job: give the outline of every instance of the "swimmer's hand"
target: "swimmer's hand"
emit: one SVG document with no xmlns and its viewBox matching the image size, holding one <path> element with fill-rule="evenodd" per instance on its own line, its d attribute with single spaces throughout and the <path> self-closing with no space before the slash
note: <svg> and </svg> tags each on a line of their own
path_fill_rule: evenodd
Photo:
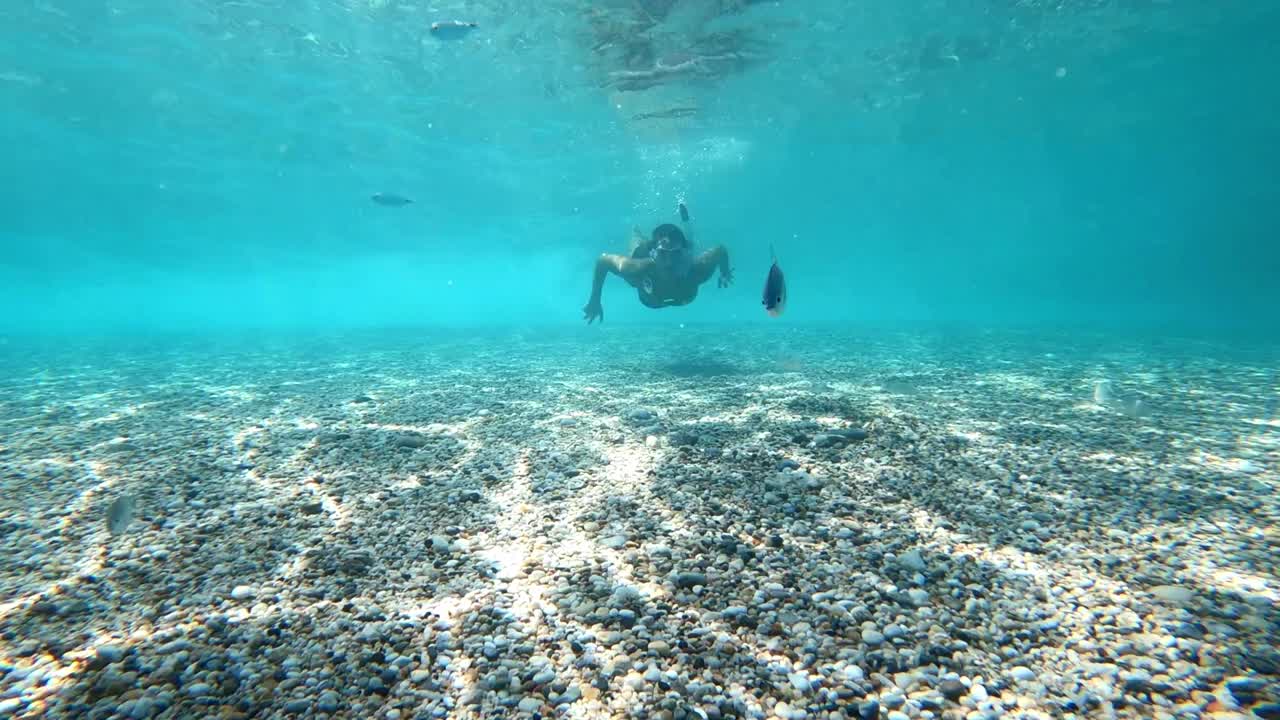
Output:
<svg viewBox="0 0 1280 720">
<path fill-rule="evenodd" d="M 595 320 L 598 319 L 603 323 L 603 309 L 599 299 L 592 299 L 583 307 L 584 318 L 589 325 Z"/>
<path fill-rule="evenodd" d="M 718 279 L 718 286 L 721 288 L 727 288 L 732 284 L 733 278 L 733 269 L 726 266 L 721 268 Z"/>
</svg>

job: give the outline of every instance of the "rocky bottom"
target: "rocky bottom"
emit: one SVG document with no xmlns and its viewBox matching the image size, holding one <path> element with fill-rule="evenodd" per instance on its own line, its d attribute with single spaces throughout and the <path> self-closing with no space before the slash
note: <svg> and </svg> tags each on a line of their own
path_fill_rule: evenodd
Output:
<svg viewBox="0 0 1280 720">
<path fill-rule="evenodd" d="M 0 717 L 99 718 L 1020 718 L 1280 718 L 1280 498 L 1276 491 L 1280 447 L 1275 348 L 1010 335 L 841 337 L 828 332 L 594 329 L 561 337 L 400 335 L 16 348 L 0 379 Z"/>
</svg>

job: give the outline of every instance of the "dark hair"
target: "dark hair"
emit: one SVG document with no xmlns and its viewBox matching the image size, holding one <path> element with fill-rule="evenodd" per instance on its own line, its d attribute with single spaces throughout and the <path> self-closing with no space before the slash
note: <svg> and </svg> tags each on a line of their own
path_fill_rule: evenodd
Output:
<svg viewBox="0 0 1280 720">
<path fill-rule="evenodd" d="M 667 223 L 657 226 L 652 233 L 652 239 L 656 242 L 660 238 L 664 236 L 669 238 L 677 244 L 687 248 L 689 244 L 684 234 L 680 228 L 672 224 Z"/>
</svg>

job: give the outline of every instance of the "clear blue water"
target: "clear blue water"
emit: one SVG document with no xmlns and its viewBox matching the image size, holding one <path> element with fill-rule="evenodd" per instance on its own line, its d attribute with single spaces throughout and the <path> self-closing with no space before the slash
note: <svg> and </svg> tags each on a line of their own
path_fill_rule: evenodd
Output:
<svg viewBox="0 0 1280 720">
<path fill-rule="evenodd" d="M 785 323 L 906 328 L 939 324 L 1276 334 L 1280 144 L 1275 141 L 1277 4 L 1138 0 L 1045 2 L 811 3 L 791 2 L 553 3 L 229 2 L 18 0 L 0 7 L 0 286 L 5 289 L 0 332 L 22 334 L 261 327 L 338 328 L 396 325 L 580 325 L 592 261 L 602 251 L 623 252 L 630 229 L 674 220 L 676 196 L 687 196 L 702 243 L 728 246 L 739 281 L 729 291 L 707 286 L 692 307 L 648 311 L 616 277 L 604 289 L 607 324 L 768 323 L 758 299 L 773 244 L 787 272 L 792 295 Z M 701 53 L 706 73 L 636 90 L 615 87 L 620 72 L 677 64 Z M 473 18 L 481 27 L 459 41 L 439 41 L 424 30 L 432 20 Z M 369 202 L 372 192 L 394 192 L 416 200 L 402 209 Z M 636 117 L 695 107 L 687 118 Z M 739 67 L 713 58 L 751 54 Z M 616 31 L 629 22 L 648 38 Z"/>
<path fill-rule="evenodd" d="M 0 3 L 0 718 L 752 718 L 1273 718 L 1280 715 L 1280 144 L 1277 132 L 1280 2 L 1182 0 L 774 0 L 440 0 L 5 0 Z M 700 250 L 723 244 L 738 278 L 728 289 L 708 281 L 692 305 L 651 311 L 618 276 L 606 279 L 603 326 L 582 322 L 597 257 L 627 251 L 630 232 L 677 220 L 677 199 L 687 199 Z M 787 276 L 787 313 L 770 319 L 760 306 L 772 248 Z M 432 35 L 431 22 L 457 18 L 479 26 L 453 41 Z M 401 207 L 372 201 L 379 192 L 413 199 Z"/>
</svg>

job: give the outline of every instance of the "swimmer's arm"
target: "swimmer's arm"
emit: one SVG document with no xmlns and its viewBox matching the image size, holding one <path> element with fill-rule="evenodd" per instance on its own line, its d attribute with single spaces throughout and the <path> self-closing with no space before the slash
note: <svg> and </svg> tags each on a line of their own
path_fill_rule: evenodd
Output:
<svg viewBox="0 0 1280 720">
<path fill-rule="evenodd" d="M 720 283 L 722 287 L 727 286 L 732 280 L 732 270 L 729 263 L 729 256 L 726 248 L 720 244 L 695 257 L 693 271 L 695 280 L 699 284 L 705 283 L 718 268 L 720 273 Z"/>
<path fill-rule="evenodd" d="M 600 300 L 603 284 L 608 274 L 612 273 L 621 276 L 630 284 L 634 285 L 641 281 L 644 273 L 652 264 L 652 260 L 638 260 L 615 254 L 604 253 L 599 256 L 595 264 L 591 296 L 591 301 L 596 303 Z"/>
</svg>

